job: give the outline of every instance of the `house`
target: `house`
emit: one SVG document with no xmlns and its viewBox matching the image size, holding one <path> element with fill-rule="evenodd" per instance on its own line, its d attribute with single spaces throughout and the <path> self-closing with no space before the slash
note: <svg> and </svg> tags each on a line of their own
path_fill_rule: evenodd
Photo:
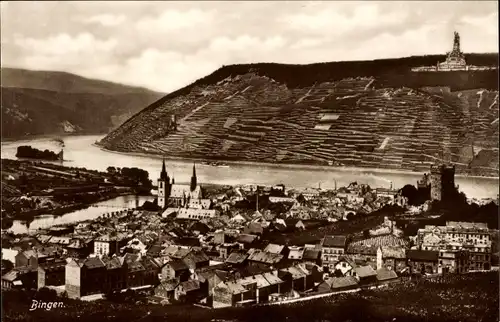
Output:
<svg viewBox="0 0 500 322">
<path fill-rule="evenodd" d="M 398 276 L 395 271 L 384 267 L 382 267 L 376 271 L 376 277 L 378 282 L 381 283 L 389 283 L 397 281 L 399 279 Z"/>
<path fill-rule="evenodd" d="M 38 277 L 37 279 L 38 289 L 47 286 L 56 286 L 65 285 L 65 270 L 66 262 L 63 260 L 59 260 L 55 261 L 51 261 L 40 264 L 37 269 L 37 273 Z"/>
<path fill-rule="evenodd" d="M 240 224 L 244 224 L 252 220 L 251 219 L 251 218 L 245 215 L 246 214 L 241 214 L 237 214 L 229 220 L 232 222 Z"/>
<path fill-rule="evenodd" d="M 40 254 L 38 254 L 38 252 L 34 250 L 25 250 L 27 251 L 19 252 L 15 257 L 15 267 L 24 267 L 28 266 L 34 269 L 38 268 Z"/>
<path fill-rule="evenodd" d="M 178 219 L 187 220 L 197 220 L 215 218 L 216 216 L 216 210 L 212 209 L 208 209 L 188 208 L 182 208 L 178 209 L 176 218 Z"/>
<path fill-rule="evenodd" d="M 244 249 L 250 249 L 251 247 L 254 243 L 257 240 L 258 236 L 249 234 L 241 234 L 237 237 L 236 241 L 241 244 L 242 244 Z"/>
<path fill-rule="evenodd" d="M 438 274 L 449 273 L 466 273 L 469 269 L 469 253 L 464 250 L 454 250 L 450 247 L 440 249 L 439 254 Z"/>
<path fill-rule="evenodd" d="M 201 299 L 204 295 L 201 291 L 200 286 L 200 282 L 197 280 L 188 280 L 178 284 L 174 291 L 174 298 L 179 301 L 192 303 L 197 301 Z"/>
<path fill-rule="evenodd" d="M 163 280 L 178 279 L 183 282 L 184 281 L 188 280 L 188 279 L 190 275 L 189 267 L 184 263 L 184 261 L 176 259 L 165 264 L 161 270 L 162 281 Z"/>
<path fill-rule="evenodd" d="M 253 300 L 257 303 L 268 302 L 268 295 L 279 291 L 279 286 L 283 281 L 276 276 L 270 273 L 266 273 L 262 274 L 259 274 L 242 278 L 236 281 L 248 289 L 250 289 L 253 296 L 248 300 Z"/>
<path fill-rule="evenodd" d="M 334 236 L 327 235 L 323 239 L 321 244 L 322 246 L 322 265 L 328 268 L 333 269 L 339 258 L 345 252 L 347 237 L 342 235 Z"/>
<path fill-rule="evenodd" d="M 154 292 L 155 296 L 156 296 L 170 300 L 174 299 L 175 290 L 179 284 L 180 283 L 178 279 L 169 279 L 171 280 L 166 280 L 162 281 L 159 285 L 155 287 Z"/>
<path fill-rule="evenodd" d="M 227 272 L 216 268 L 209 267 L 203 268 L 195 272 L 196 277 L 200 282 L 202 290 L 206 292 L 209 296 L 213 294 L 213 290 L 215 286 L 222 282 L 227 280 L 228 274 Z"/>
<path fill-rule="evenodd" d="M 94 240 L 94 253 L 98 256 L 110 256 L 116 253 L 119 253 L 119 249 L 127 244 L 127 239 L 124 234 L 120 234 L 115 236 L 111 236 L 108 234 L 99 237 Z"/>
<path fill-rule="evenodd" d="M 375 283 L 377 280 L 376 275 L 377 277 L 377 274 L 375 270 L 369 265 L 364 265 L 366 266 L 359 266 L 354 269 L 354 274 L 353 274 L 358 280 L 360 284 L 368 284 Z"/>
<path fill-rule="evenodd" d="M 37 287 L 37 270 L 36 270 L 29 266 L 25 266 L 23 267 L 15 268 L 11 270 L 2 276 L 2 290 L 14 288 L 20 288 L 29 289 Z"/>
<path fill-rule="evenodd" d="M 259 249 L 250 249 L 249 254 L 248 261 L 271 266 L 275 265 L 280 262 L 283 258 L 284 256 L 282 255 L 266 252 Z"/>
<path fill-rule="evenodd" d="M 78 258 L 85 258 L 90 254 L 92 253 L 93 249 L 93 240 L 85 241 L 87 240 L 79 239 L 73 239 L 70 244 L 65 247 L 68 253 L 68 256 Z"/>
<path fill-rule="evenodd" d="M 191 269 L 195 269 L 203 267 L 208 266 L 210 261 L 208 257 L 203 251 L 198 251 L 192 250 L 182 259 L 187 266 Z"/>
<path fill-rule="evenodd" d="M 282 292 L 289 292 L 293 290 L 296 291 L 305 291 L 311 284 L 307 284 L 308 280 L 312 280 L 307 278 L 310 273 L 301 266 L 297 265 L 298 266 L 293 266 L 286 268 L 281 269 L 278 271 L 278 275 L 284 282 L 282 286 Z"/>
<path fill-rule="evenodd" d="M 244 229 L 243 233 L 246 234 L 258 235 L 262 235 L 264 230 L 264 229 L 261 223 L 257 222 L 250 222 Z"/>
<path fill-rule="evenodd" d="M 358 285 L 358 281 L 355 277 L 351 276 L 347 276 L 345 277 L 332 277 L 327 279 L 318 286 L 318 292 L 323 293 L 342 291 L 350 289 L 355 289 Z"/>
<path fill-rule="evenodd" d="M 321 249 L 317 247 L 309 247 L 305 246 L 302 258 L 303 262 L 308 263 L 310 263 L 320 265 L 321 263 Z"/>
<path fill-rule="evenodd" d="M 221 282 L 214 288 L 213 293 L 213 299 L 212 303 L 214 308 L 218 308 L 236 306 L 236 304 L 242 301 L 248 300 L 252 300 L 251 291 L 246 288 L 237 281 L 227 281 L 225 282 Z"/>
<path fill-rule="evenodd" d="M 394 270 L 397 272 L 403 271 L 406 267 L 406 251 L 404 247 L 398 246 L 379 246 L 377 249 L 377 269 L 380 269 L 384 267 L 390 270 Z"/>
<path fill-rule="evenodd" d="M 160 255 L 162 248 L 161 244 L 154 244 L 147 250 L 146 255 L 152 257 L 156 257 L 160 256 Z"/>
<path fill-rule="evenodd" d="M 336 264 L 334 270 L 330 272 L 336 274 L 336 272 L 340 272 L 342 276 L 354 276 L 355 274 L 355 270 L 358 266 L 362 266 L 366 265 L 366 262 L 359 259 L 355 258 L 355 256 L 349 255 L 345 255 L 339 258 L 339 262 Z"/>
<path fill-rule="evenodd" d="M 248 257 L 249 256 L 246 252 L 238 251 L 233 251 L 226 260 L 225 263 L 232 265 L 239 265 L 243 264 Z"/>
<path fill-rule="evenodd" d="M 432 274 L 438 274 L 438 269 L 439 251 L 414 250 L 407 250 L 407 262 L 411 273 Z"/>
<path fill-rule="evenodd" d="M 377 251 L 377 247 L 372 245 L 354 244 L 349 244 L 347 248 L 347 254 L 352 255 L 356 255 L 357 258 L 365 261 L 371 265 L 375 267 L 376 267 Z"/>
<path fill-rule="evenodd" d="M 304 247 L 294 246 L 290 246 L 289 249 L 288 259 L 294 261 L 302 261 L 304 253 Z"/>
<path fill-rule="evenodd" d="M 282 255 L 286 258 L 288 256 L 289 250 L 287 246 L 283 245 L 274 244 L 270 243 L 271 244 L 268 244 L 264 250 L 265 251 L 270 253 Z"/>
<path fill-rule="evenodd" d="M 193 232 L 196 235 L 202 234 L 203 235 L 207 234 L 210 230 L 210 227 L 204 223 L 197 221 L 195 222 L 189 226 L 189 231 Z"/>
<path fill-rule="evenodd" d="M 231 244 L 227 243 L 229 244 L 225 244 L 218 246 L 220 259 L 221 258 L 224 259 L 228 258 L 229 254 L 230 254 L 233 252 L 241 249 L 240 244 L 236 243 Z"/>
</svg>

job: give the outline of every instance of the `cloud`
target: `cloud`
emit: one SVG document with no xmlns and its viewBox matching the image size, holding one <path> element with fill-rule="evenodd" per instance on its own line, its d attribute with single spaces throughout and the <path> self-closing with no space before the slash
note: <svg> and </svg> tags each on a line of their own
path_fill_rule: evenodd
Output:
<svg viewBox="0 0 500 322">
<path fill-rule="evenodd" d="M 126 16 L 124 15 L 100 14 L 102 15 L 98 15 L 87 18 L 82 19 L 82 22 L 90 24 L 96 23 L 106 27 L 117 26 L 123 24 L 126 20 Z"/>
<path fill-rule="evenodd" d="M 22 68 L 62 70 L 86 76 L 147 87 L 164 92 L 173 91 L 206 75 L 223 65 L 260 62 L 307 63 L 330 61 L 386 58 L 425 54 L 443 54 L 451 49 L 453 30 L 459 31 L 462 38 L 462 47 L 465 52 L 498 52 L 498 10 L 495 2 L 475 2 L 361 1 L 320 1 L 188 2 L 110 2 L 7 2 L 2 2 L 1 37 L 2 65 Z"/>
<path fill-rule="evenodd" d="M 22 48 L 29 52 L 55 56 L 64 59 L 64 56 L 68 55 L 110 52 L 117 46 L 117 42 L 115 39 L 103 40 L 96 39 L 94 35 L 87 33 L 82 33 L 74 37 L 72 37 L 65 33 L 45 39 L 21 38 L 15 38 L 15 43 Z"/>
<path fill-rule="evenodd" d="M 215 17 L 214 11 L 204 11 L 197 9 L 192 9 L 187 11 L 171 10 L 166 10 L 156 17 L 149 17 L 139 20 L 136 25 L 141 32 L 149 32 L 153 30 L 157 32 L 162 32 L 166 33 L 173 32 L 179 32 L 188 29 L 200 29 L 210 24 Z"/>
</svg>

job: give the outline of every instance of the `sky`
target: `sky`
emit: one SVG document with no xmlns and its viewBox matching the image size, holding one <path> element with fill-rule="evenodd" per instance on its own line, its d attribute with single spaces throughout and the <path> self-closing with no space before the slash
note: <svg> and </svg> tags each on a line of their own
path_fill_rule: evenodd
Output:
<svg viewBox="0 0 500 322">
<path fill-rule="evenodd" d="M 387 1 L 302 1 L 256 1 L 240 2 L 230 1 L 134 2 L 104 1 L 64 2 L 15 2 L 1 1 L 1 62 L 3 67 L 65 71 L 87 77 L 140 86 L 167 93 L 185 86 L 227 64 L 269 62 L 303 64 L 328 61 L 363 60 L 430 54 L 443 54 L 451 50 L 454 30 L 461 34 L 462 49 L 465 53 L 498 52 L 498 9 L 496 1 L 409 1 L 405 2 Z"/>
</svg>

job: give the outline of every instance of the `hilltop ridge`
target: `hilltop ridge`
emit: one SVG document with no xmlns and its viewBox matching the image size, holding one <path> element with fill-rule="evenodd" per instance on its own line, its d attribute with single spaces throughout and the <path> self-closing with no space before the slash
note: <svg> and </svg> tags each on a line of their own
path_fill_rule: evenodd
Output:
<svg viewBox="0 0 500 322">
<path fill-rule="evenodd" d="M 146 89 L 86 78 L 65 72 L 37 71 L 12 68 L 1 68 L 2 138 L 20 138 L 27 135 L 39 135 L 73 133 L 106 133 L 111 129 L 119 125 L 144 107 L 152 103 L 164 95 Z"/>
<path fill-rule="evenodd" d="M 244 160 L 278 163 L 301 163 L 401 169 L 424 171 L 437 160 L 455 163 L 458 172 L 480 175 L 498 175 L 498 70 L 412 73 L 410 67 L 429 64 L 444 58 L 443 54 L 431 56 L 365 61 L 322 63 L 306 65 L 290 65 L 269 63 L 225 66 L 188 86 L 163 97 L 139 112 L 103 139 L 100 144 L 107 149 L 125 152 L 136 152 L 211 159 Z M 497 64 L 498 54 L 469 54 L 466 61 L 476 65 L 493 66 Z"/>
</svg>

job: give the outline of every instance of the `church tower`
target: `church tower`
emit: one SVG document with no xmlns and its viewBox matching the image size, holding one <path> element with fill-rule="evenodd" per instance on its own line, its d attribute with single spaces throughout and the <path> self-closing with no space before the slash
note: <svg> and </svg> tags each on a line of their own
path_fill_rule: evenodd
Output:
<svg viewBox="0 0 500 322">
<path fill-rule="evenodd" d="M 158 196 L 157 203 L 160 208 L 165 208 L 168 202 L 168 199 L 170 195 L 170 179 L 166 171 L 165 161 L 163 158 L 162 169 L 162 170 L 160 174 L 160 178 L 158 180 Z"/>
<path fill-rule="evenodd" d="M 191 179 L 190 188 L 191 191 L 194 191 L 196 189 L 197 185 L 197 180 L 196 173 L 195 164 L 193 164 L 193 171 Z"/>
</svg>

